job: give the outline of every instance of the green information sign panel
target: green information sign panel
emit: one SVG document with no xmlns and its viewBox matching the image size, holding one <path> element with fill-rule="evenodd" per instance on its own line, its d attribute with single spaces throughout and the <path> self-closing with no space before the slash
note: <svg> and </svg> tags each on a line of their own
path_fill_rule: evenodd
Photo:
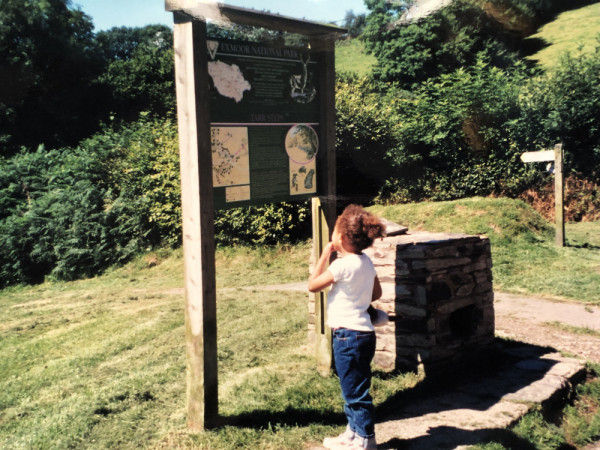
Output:
<svg viewBox="0 0 600 450">
<path fill-rule="evenodd" d="M 211 138 L 215 208 L 220 209 L 246 205 L 305 198 L 316 194 L 317 154 L 319 150 L 320 98 L 318 88 L 318 63 L 309 49 L 225 40 L 207 40 L 210 95 Z"/>
</svg>

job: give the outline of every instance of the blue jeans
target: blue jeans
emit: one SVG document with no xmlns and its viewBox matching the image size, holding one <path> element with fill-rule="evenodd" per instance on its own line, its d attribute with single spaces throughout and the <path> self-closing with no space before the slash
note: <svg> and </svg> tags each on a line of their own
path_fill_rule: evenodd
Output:
<svg viewBox="0 0 600 450">
<path fill-rule="evenodd" d="M 371 363 L 375 352 L 376 338 L 374 332 L 359 331 L 342 328 L 333 331 L 333 350 L 335 367 L 340 381 L 342 393 L 345 403 L 344 410 L 351 430 L 360 436 L 366 438 L 374 436 L 374 408 L 371 396 L 369 392 L 371 383 Z"/>
</svg>

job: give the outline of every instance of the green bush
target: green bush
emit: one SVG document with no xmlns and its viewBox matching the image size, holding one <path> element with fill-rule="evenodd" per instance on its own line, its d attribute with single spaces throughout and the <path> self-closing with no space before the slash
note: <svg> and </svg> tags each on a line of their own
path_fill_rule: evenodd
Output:
<svg viewBox="0 0 600 450">
<path fill-rule="evenodd" d="M 84 275 L 91 275 L 115 261 L 122 255 L 114 251 L 115 240 L 110 227 L 111 217 L 105 211 L 106 189 L 106 174 L 101 163 L 102 155 L 90 153 L 82 148 L 47 151 L 42 146 L 34 153 L 21 152 L 11 159 L 3 161 L 0 168 L 0 204 L 8 206 L 0 220 L 0 234 L 4 237 L 0 242 L 0 287 L 10 284 L 28 282 L 40 282 L 47 274 L 62 279 L 71 279 Z"/>
<path fill-rule="evenodd" d="M 117 194 L 110 206 L 110 211 L 119 211 L 116 223 L 118 234 L 136 239 L 143 245 L 152 247 L 166 245 L 173 247 L 181 244 L 181 195 L 178 146 L 176 125 L 171 119 L 161 120 L 143 117 L 140 121 L 120 131 L 120 137 L 125 140 L 116 151 L 117 158 L 113 160 L 111 169 L 112 189 Z M 218 244 L 266 245 L 294 241 L 308 237 L 310 229 L 310 207 L 303 203 L 278 203 L 257 207 L 247 207 L 215 212 L 215 239 Z"/>
<path fill-rule="evenodd" d="M 309 202 L 299 202 L 291 203 L 281 202 L 262 206 L 237 208 L 227 210 L 217 211 L 215 217 L 215 236 L 217 244 L 224 245 L 240 244 L 249 245 L 271 245 L 279 243 L 292 243 L 309 237 L 311 230 L 311 208 Z"/>
<path fill-rule="evenodd" d="M 405 7 L 412 2 L 391 2 L 384 0 L 365 0 L 370 12 L 362 38 L 368 51 L 376 56 L 377 62 L 374 71 L 376 78 L 385 82 L 396 83 L 406 89 L 412 89 L 422 82 L 455 71 L 461 67 L 473 65 L 483 51 L 492 57 L 491 62 L 494 66 L 506 68 L 514 64 L 522 54 L 525 47 L 514 27 L 521 23 L 525 15 L 510 4 L 517 2 L 508 0 L 498 8 L 501 14 L 491 14 L 483 8 L 482 2 L 474 0 L 457 0 L 436 12 L 418 21 L 408 24 L 399 23 Z M 486 7 L 493 8 L 487 1 Z"/>
<path fill-rule="evenodd" d="M 112 264 L 124 262 L 140 251 L 161 245 L 176 245 L 180 240 L 180 216 L 179 171 L 175 128 L 169 119 L 160 121 L 144 119 L 128 127 L 109 129 L 84 141 L 77 147 L 46 151 L 43 147 L 32 153 L 24 151 L 12 158 L 2 161 L 0 168 L 0 229 L 3 238 L 0 244 L 0 287 L 16 283 L 40 282 L 48 275 L 54 278 L 68 280 L 96 274 Z"/>
<path fill-rule="evenodd" d="M 0 288 L 13 284 L 42 282 L 47 275 L 56 279 L 67 280 L 96 275 L 111 265 L 125 262 L 140 252 L 163 246 L 177 247 L 181 242 L 181 207 L 179 161 L 176 126 L 171 119 L 151 119 L 145 114 L 138 122 L 122 127 L 107 128 L 102 132 L 84 141 L 77 147 L 47 151 L 42 146 L 35 152 L 24 151 L 9 159 L 0 159 Z M 310 235 L 310 206 L 305 203 L 283 203 L 217 212 L 215 220 L 216 241 L 221 244 L 267 245 L 304 239 Z"/>
<path fill-rule="evenodd" d="M 412 200 L 445 200 L 493 194 L 505 194 L 514 195 L 530 184 L 534 172 L 519 160 L 521 151 L 509 137 L 512 124 L 519 116 L 518 99 L 520 86 L 524 79 L 524 71 L 517 69 L 509 71 L 490 66 L 482 57 L 474 66 L 462 68 L 421 84 L 413 93 L 413 99 L 400 92 L 401 101 L 397 101 L 398 115 L 398 144 L 391 158 L 396 172 L 394 177 L 388 180 L 381 199 L 398 197 L 398 187 L 402 188 L 400 196 Z M 395 95 L 399 91 L 392 91 L 388 96 Z"/>
<path fill-rule="evenodd" d="M 179 168 L 178 142 L 176 124 L 170 119 L 151 119 L 145 114 L 139 121 L 121 129 L 116 133 L 108 132 L 104 136 L 109 138 L 108 142 L 90 142 L 91 146 L 108 145 L 113 148 L 109 169 L 112 199 L 107 208 L 116 215 L 116 224 L 119 235 L 136 237 L 142 245 L 151 246 L 167 245 L 173 247 L 181 244 L 181 194 Z"/>
<path fill-rule="evenodd" d="M 389 102 L 379 94 L 373 81 L 368 77 L 361 78 L 347 74 L 342 74 L 337 77 L 336 90 L 336 189 L 339 196 L 363 203 L 368 203 L 378 192 L 393 172 L 389 156 L 397 144 L 394 132 L 394 122 L 393 118 L 396 114 L 393 101 Z"/>
<path fill-rule="evenodd" d="M 533 151 L 545 148 L 552 148 L 555 143 L 562 142 L 565 155 L 565 168 L 576 172 L 589 179 L 597 178 L 600 174 L 600 119 L 600 76 L 600 46 L 598 50 L 595 54 L 576 56 L 565 56 L 556 67 L 548 72 L 528 80 L 519 96 L 520 115 L 512 130 L 513 138 L 523 151 Z"/>
</svg>

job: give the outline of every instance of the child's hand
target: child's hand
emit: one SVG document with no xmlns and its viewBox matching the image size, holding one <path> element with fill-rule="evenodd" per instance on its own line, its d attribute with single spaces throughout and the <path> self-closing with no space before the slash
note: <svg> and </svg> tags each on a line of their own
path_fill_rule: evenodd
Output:
<svg viewBox="0 0 600 450">
<path fill-rule="evenodd" d="M 323 252 L 323 254 L 327 254 L 327 256 L 330 256 L 335 250 L 333 243 L 334 242 L 330 242 L 324 247 Z"/>
</svg>

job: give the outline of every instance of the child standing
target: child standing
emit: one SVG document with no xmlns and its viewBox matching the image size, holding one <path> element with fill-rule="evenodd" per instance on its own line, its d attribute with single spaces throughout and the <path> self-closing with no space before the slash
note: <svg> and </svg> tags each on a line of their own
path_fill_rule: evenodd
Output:
<svg viewBox="0 0 600 450">
<path fill-rule="evenodd" d="M 333 352 L 335 368 L 339 378 L 343 397 L 345 402 L 344 409 L 348 422 L 345 432 L 334 438 L 326 438 L 323 443 L 325 448 L 372 449 L 377 448 L 374 430 L 374 406 L 369 392 L 371 383 L 371 364 L 375 351 L 375 331 L 367 310 L 371 302 L 381 296 L 381 287 L 371 260 L 362 251 L 372 245 L 374 239 L 383 235 L 384 228 L 378 218 L 356 205 L 349 205 L 338 218 L 332 236 L 332 241 L 326 245 L 309 279 L 308 287 L 311 292 L 317 292 L 331 286 L 327 303 L 328 323 L 333 332 Z M 327 267 L 334 250 L 339 257 Z"/>
</svg>

